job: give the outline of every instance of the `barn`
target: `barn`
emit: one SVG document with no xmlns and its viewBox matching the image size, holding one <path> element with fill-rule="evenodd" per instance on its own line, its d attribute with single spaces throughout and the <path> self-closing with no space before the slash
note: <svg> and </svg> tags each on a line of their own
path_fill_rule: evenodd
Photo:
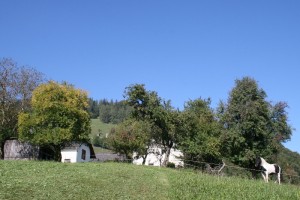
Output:
<svg viewBox="0 0 300 200">
<path fill-rule="evenodd" d="M 75 163 L 80 162 L 87 162 L 91 161 L 91 159 L 95 158 L 95 154 L 93 148 L 91 144 L 85 143 L 74 142 L 72 143 L 61 150 L 61 162 Z"/>
</svg>

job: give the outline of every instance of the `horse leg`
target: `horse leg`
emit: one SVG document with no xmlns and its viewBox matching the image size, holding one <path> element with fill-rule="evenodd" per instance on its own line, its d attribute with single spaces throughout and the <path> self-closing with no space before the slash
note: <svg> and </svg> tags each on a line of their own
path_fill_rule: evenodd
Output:
<svg viewBox="0 0 300 200">
<path fill-rule="evenodd" d="M 268 172 L 266 172 L 265 175 L 265 180 L 268 184 Z"/>
<path fill-rule="evenodd" d="M 266 177 L 264 173 L 265 172 L 261 172 L 263 178 L 266 183 Z"/>
<path fill-rule="evenodd" d="M 281 180 L 280 173 L 279 174 L 278 172 L 277 177 L 278 184 L 280 184 L 280 178 Z"/>
</svg>

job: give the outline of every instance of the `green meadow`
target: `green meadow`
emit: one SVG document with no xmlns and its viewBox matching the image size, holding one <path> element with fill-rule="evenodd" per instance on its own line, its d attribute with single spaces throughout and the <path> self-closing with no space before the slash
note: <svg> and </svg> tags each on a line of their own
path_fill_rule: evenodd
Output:
<svg viewBox="0 0 300 200">
<path fill-rule="evenodd" d="M 104 134 L 109 133 L 111 129 L 112 128 L 116 126 L 117 125 L 112 124 L 108 124 L 104 123 L 99 119 L 91 119 L 91 136 L 96 135 L 100 134 L 98 133 Z"/>
<path fill-rule="evenodd" d="M 300 199 L 300 188 L 292 185 L 278 185 L 274 183 L 265 183 L 261 180 L 256 180 L 242 179 L 234 177 L 218 177 L 187 170 L 177 170 L 173 169 L 147 166 L 139 166 L 130 164 L 109 162 L 101 163 L 92 162 L 88 163 L 78 163 L 74 164 L 68 163 L 37 161 L 8 161 L 0 160 L 0 200 L 11 199 L 31 199 L 109 199 L 154 199 L 158 200 L 163 199 L 225 199 L 260 199 L 264 200 L 277 199 L 284 199 L 293 200 Z"/>
</svg>

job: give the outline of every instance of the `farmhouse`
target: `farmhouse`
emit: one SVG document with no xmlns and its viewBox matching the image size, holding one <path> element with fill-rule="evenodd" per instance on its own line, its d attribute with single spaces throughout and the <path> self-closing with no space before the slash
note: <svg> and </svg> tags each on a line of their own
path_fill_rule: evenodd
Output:
<svg viewBox="0 0 300 200">
<path fill-rule="evenodd" d="M 72 144 L 67 146 L 61 150 L 61 162 L 67 162 L 71 163 L 82 162 L 87 162 L 91 161 L 92 158 L 95 158 L 95 154 L 93 148 L 91 144 L 74 142 Z"/>
<path fill-rule="evenodd" d="M 160 166 L 161 166 L 165 158 L 165 153 L 162 153 L 162 148 L 156 145 L 153 145 L 152 147 L 148 149 L 148 154 L 145 163 L 145 165 Z M 180 151 L 173 148 L 172 148 L 170 152 L 169 160 L 168 161 L 175 164 L 175 167 L 183 167 L 184 163 L 182 159 L 183 157 L 183 153 Z M 137 158 L 136 156 L 136 152 L 135 154 L 134 152 L 133 159 L 134 157 L 133 164 L 142 165 L 143 162 L 143 158 Z"/>
</svg>

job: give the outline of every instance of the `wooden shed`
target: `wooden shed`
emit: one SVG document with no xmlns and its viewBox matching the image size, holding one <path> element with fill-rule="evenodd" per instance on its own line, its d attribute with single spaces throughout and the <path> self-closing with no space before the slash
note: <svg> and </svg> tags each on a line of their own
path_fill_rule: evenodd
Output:
<svg viewBox="0 0 300 200">
<path fill-rule="evenodd" d="M 77 163 L 78 162 L 87 162 L 91 161 L 91 159 L 95 158 L 95 154 L 93 148 L 91 144 L 74 142 L 72 144 L 67 146 L 61 150 L 61 162 Z"/>
</svg>

